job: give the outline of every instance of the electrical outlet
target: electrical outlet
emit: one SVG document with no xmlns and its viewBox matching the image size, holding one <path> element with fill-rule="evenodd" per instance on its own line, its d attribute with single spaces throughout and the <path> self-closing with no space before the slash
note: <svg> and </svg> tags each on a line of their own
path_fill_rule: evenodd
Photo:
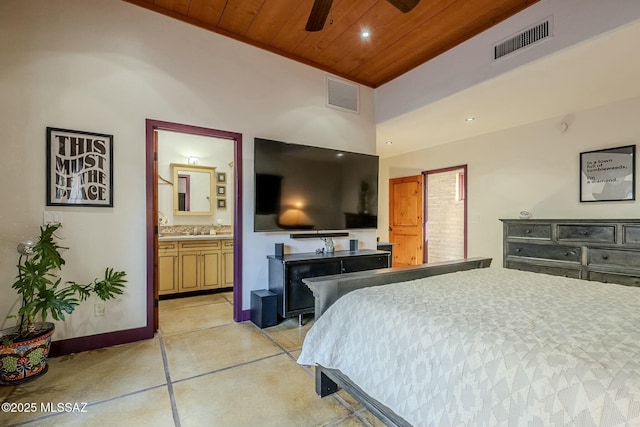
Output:
<svg viewBox="0 0 640 427">
<path fill-rule="evenodd" d="M 96 317 L 99 316 L 104 316 L 105 312 L 105 307 L 103 302 L 96 302 L 94 306 L 94 313 Z"/>
</svg>

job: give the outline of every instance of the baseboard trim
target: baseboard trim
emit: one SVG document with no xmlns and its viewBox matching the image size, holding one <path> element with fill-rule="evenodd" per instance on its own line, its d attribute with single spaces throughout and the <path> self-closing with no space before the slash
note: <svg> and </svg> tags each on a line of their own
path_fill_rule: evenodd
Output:
<svg viewBox="0 0 640 427">
<path fill-rule="evenodd" d="M 250 315 L 251 311 L 249 310 L 242 310 L 241 313 L 241 318 L 236 321 L 241 322 L 250 320 Z"/>
<path fill-rule="evenodd" d="M 75 338 L 66 339 L 52 342 L 49 357 L 55 357 L 91 350 L 153 338 L 154 334 L 152 328 L 145 327 L 140 328 L 111 332 Z"/>
</svg>

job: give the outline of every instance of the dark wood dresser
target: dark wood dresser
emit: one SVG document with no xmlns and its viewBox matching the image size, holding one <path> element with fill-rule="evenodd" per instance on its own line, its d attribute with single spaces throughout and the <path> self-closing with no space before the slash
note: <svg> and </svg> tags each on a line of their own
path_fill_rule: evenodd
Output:
<svg viewBox="0 0 640 427">
<path fill-rule="evenodd" d="M 516 219 L 500 219 L 503 223 L 503 267 L 589 280 L 633 286 L 640 286 L 640 219 L 615 220 L 559 219 L 520 220 Z"/>
</svg>

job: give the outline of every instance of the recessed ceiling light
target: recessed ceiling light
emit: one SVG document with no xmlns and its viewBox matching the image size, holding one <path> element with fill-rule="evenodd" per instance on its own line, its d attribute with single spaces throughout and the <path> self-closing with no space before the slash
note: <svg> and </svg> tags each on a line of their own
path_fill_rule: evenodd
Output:
<svg viewBox="0 0 640 427">
<path fill-rule="evenodd" d="M 341 152 L 336 154 L 338 158 L 339 157 L 345 156 L 344 155 L 344 153 Z"/>
<path fill-rule="evenodd" d="M 368 38 L 370 35 L 369 31 L 365 30 L 364 29 L 361 33 L 361 36 L 364 38 Z"/>
<path fill-rule="evenodd" d="M 394 143 L 392 142 L 394 141 L 389 140 L 385 141 L 386 146 L 387 145 L 390 145 Z"/>
<path fill-rule="evenodd" d="M 475 117 L 471 116 L 469 116 L 465 118 L 465 121 L 470 122 L 474 121 L 475 119 Z"/>
</svg>

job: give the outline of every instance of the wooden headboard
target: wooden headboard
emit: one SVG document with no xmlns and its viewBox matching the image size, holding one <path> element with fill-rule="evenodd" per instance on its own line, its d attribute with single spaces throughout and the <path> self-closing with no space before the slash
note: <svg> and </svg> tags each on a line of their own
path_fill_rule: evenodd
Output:
<svg viewBox="0 0 640 427">
<path fill-rule="evenodd" d="M 532 220 L 502 219 L 503 225 L 503 267 L 608 283 L 614 283 L 631 286 L 640 286 L 640 220 L 626 220 L 548 219 Z"/>
<path fill-rule="evenodd" d="M 315 303 L 314 312 L 317 320 L 338 298 L 357 289 L 407 281 L 427 277 L 480 268 L 488 268 L 492 260 L 488 258 L 471 258 L 463 260 L 450 261 L 404 267 L 396 267 L 326 276 L 301 279 L 313 292 Z"/>
</svg>

